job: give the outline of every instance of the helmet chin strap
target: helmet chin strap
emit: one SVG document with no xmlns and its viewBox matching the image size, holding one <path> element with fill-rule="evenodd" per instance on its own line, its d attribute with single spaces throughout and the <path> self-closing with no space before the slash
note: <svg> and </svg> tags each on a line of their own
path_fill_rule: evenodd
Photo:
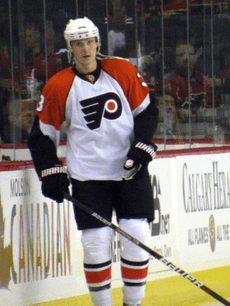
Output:
<svg viewBox="0 0 230 306">
<path fill-rule="evenodd" d="M 70 64 L 72 64 L 72 52 L 68 50 L 67 55 L 69 65 Z"/>
</svg>

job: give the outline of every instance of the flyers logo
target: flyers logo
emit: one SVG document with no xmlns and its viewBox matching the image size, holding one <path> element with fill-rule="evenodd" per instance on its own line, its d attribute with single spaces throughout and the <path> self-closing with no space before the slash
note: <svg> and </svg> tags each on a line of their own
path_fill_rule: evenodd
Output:
<svg viewBox="0 0 230 306">
<path fill-rule="evenodd" d="M 114 93 L 110 92 L 111 93 L 108 93 L 91 98 L 83 100 L 80 103 L 82 107 L 82 111 L 85 115 L 84 118 L 87 122 L 87 126 L 92 130 L 100 127 L 102 118 L 107 118 L 105 119 L 113 120 L 119 118 L 122 112 L 122 106 L 121 101 L 118 95 Z"/>
</svg>

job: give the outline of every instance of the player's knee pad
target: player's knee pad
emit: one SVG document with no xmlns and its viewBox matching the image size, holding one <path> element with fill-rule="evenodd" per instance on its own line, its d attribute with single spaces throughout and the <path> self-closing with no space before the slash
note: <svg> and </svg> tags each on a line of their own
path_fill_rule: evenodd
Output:
<svg viewBox="0 0 230 306">
<path fill-rule="evenodd" d="M 100 263 L 105 262 L 111 259 L 111 238 L 112 240 L 111 229 L 108 227 L 103 227 L 101 228 L 87 229 L 82 231 L 81 241 L 83 246 L 84 254 L 84 262 L 87 263 Z"/>
<path fill-rule="evenodd" d="M 121 219 L 119 223 L 120 227 L 126 232 L 141 242 L 146 245 L 148 245 L 150 241 L 150 227 L 148 222 L 147 219 Z M 122 247 L 121 256 L 126 259 L 132 261 L 143 261 L 148 259 L 149 258 L 149 254 L 138 246 L 124 237 L 120 235 L 120 239 Z"/>
</svg>

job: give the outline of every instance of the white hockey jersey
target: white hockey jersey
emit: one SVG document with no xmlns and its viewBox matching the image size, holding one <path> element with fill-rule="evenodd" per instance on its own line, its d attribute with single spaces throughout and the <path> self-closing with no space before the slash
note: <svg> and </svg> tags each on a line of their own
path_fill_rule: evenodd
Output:
<svg viewBox="0 0 230 306">
<path fill-rule="evenodd" d="M 83 76 L 75 73 L 72 68 L 68 68 L 60 72 L 54 76 L 48 81 L 43 90 L 40 102 L 37 108 L 36 114 L 39 118 L 40 125 L 40 129 L 44 135 L 48 135 L 54 142 L 57 148 L 59 142 L 60 130 L 63 123 L 65 123 L 67 132 L 66 160 L 69 177 L 84 181 L 87 180 L 121 180 L 121 175 L 123 171 L 123 165 L 127 157 L 128 152 L 134 139 L 134 117 L 146 109 L 150 102 L 149 93 L 149 89 L 146 84 L 138 73 L 135 67 L 126 60 L 113 58 L 98 60 L 100 69 L 98 77 L 94 80 L 94 75 Z"/>
</svg>

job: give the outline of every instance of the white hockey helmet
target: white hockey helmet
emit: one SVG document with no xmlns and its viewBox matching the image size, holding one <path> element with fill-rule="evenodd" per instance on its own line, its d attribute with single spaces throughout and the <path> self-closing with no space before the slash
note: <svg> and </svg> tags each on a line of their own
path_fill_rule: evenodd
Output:
<svg viewBox="0 0 230 306">
<path fill-rule="evenodd" d="M 74 20 L 72 19 L 71 18 L 66 26 L 64 33 L 64 37 L 66 41 L 67 45 L 68 51 L 71 51 L 71 41 L 78 40 L 95 37 L 97 38 L 98 46 L 98 51 L 100 47 L 100 40 L 99 31 L 98 29 L 91 20 L 86 17 L 82 18 L 79 18 Z"/>
</svg>

